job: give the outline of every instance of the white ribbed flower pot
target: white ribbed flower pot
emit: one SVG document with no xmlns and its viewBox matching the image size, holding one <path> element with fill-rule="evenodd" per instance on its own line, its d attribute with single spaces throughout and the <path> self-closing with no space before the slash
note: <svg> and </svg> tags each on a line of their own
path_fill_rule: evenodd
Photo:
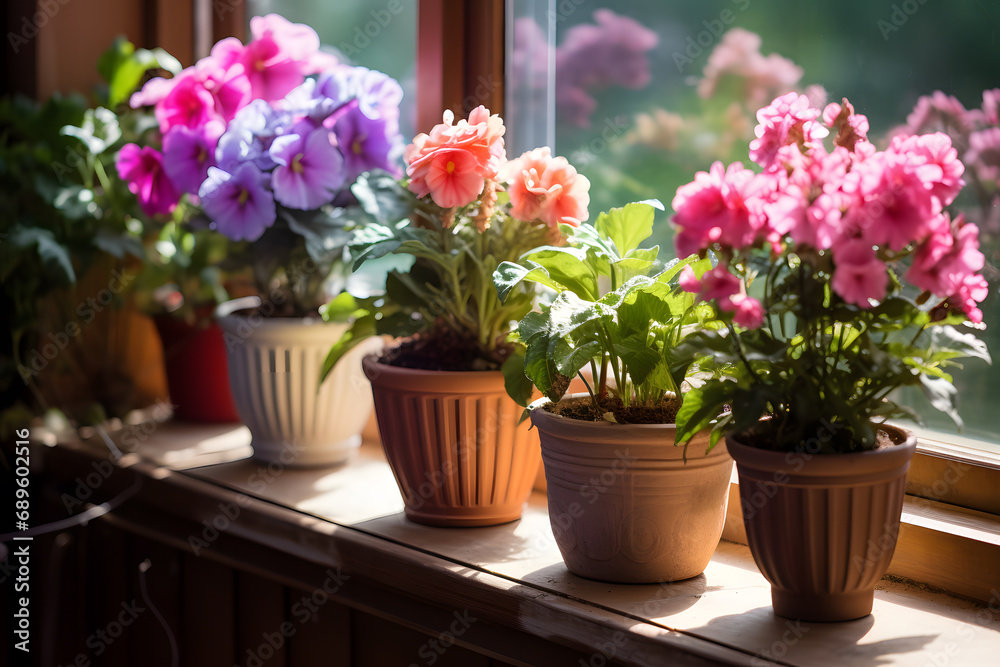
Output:
<svg viewBox="0 0 1000 667">
<path fill-rule="evenodd" d="M 320 388 L 318 383 L 324 359 L 332 346 L 347 329 L 347 325 L 326 323 L 317 318 L 268 318 L 255 314 L 240 315 L 234 313 L 258 306 L 257 296 L 231 301 L 218 306 L 217 318 L 224 333 L 233 398 L 240 416 L 251 432 L 254 458 L 266 463 L 274 462 L 293 467 L 331 465 L 345 462 L 362 441 L 360 435 L 372 411 L 372 396 L 361 368 L 361 358 L 382 348 L 382 340 L 374 338 L 359 345 L 341 361 Z"/>
</svg>

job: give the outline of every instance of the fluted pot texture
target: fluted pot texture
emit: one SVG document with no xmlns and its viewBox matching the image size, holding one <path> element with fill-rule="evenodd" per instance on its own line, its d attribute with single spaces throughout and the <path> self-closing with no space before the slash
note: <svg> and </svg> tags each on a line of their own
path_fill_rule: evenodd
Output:
<svg viewBox="0 0 1000 667">
<path fill-rule="evenodd" d="M 893 433 L 900 444 L 880 450 L 842 454 L 819 454 L 808 450 L 790 453 L 762 450 L 743 444 L 738 436 L 727 436 L 728 449 L 737 463 L 743 512 L 749 547 L 759 568 L 772 587 L 773 612 L 782 617 L 811 621 L 844 621 L 864 617 L 872 611 L 875 584 L 885 575 L 895 549 L 905 491 L 905 477 L 917 443 L 912 433 L 884 425 L 880 427 Z"/>
<path fill-rule="evenodd" d="M 364 372 L 371 382 L 379 431 L 385 453 L 403 497 L 406 517 L 421 524 L 456 527 L 488 526 L 510 522 L 520 518 L 539 464 L 538 436 L 529 430 L 528 422 L 517 425 L 522 409 L 506 393 L 502 374 L 498 371 L 447 372 L 402 368 L 381 363 L 375 354 L 363 359 Z"/>
<path fill-rule="evenodd" d="M 332 465 L 346 462 L 361 441 L 361 433 L 371 412 L 372 403 L 360 366 L 360 358 L 383 345 L 377 338 L 367 341 L 344 357 L 320 386 L 319 381 L 323 362 L 331 347 L 348 328 L 346 324 L 326 323 L 317 318 L 267 318 L 259 315 L 243 316 L 234 313 L 260 302 L 252 297 L 250 302 L 241 299 L 221 306 L 217 318 L 224 333 L 233 398 L 241 419 L 251 431 L 254 458 L 267 463 L 275 462 L 292 467 Z"/>
<path fill-rule="evenodd" d="M 672 424 L 649 424 L 631 425 L 574 420 L 543 410 L 547 398 L 532 404 L 531 420 L 539 432 L 546 479 L 550 520 L 555 538 L 568 570 L 582 577 L 620 583 L 649 583 L 681 580 L 700 575 L 708 564 L 723 532 L 733 462 L 721 441 L 707 454 L 708 433 L 698 434 L 685 449 L 674 445 L 676 427 Z"/>
</svg>

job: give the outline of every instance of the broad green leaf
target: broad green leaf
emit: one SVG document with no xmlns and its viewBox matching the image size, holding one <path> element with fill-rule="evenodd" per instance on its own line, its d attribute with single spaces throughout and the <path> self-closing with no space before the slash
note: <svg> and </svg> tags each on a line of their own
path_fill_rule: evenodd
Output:
<svg viewBox="0 0 1000 667">
<path fill-rule="evenodd" d="M 672 317 L 670 305 L 657 295 L 641 289 L 625 298 L 618 309 L 618 323 L 622 330 L 627 333 L 640 332 L 644 335 L 650 328 L 651 324 L 661 324 L 670 322 Z"/>
<path fill-rule="evenodd" d="M 963 332 L 952 326 L 936 327 L 929 330 L 933 348 L 952 351 L 961 356 L 981 359 L 991 364 L 991 356 L 987 348 L 986 343 L 970 332 Z"/>
<path fill-rule="evenodd" d="M 654 218 L 654 207 L 664 210 L 660 202 L 639 202 L 629 204 L 620 208 L 615 208 L 599 216 L 594 226 L 598 233 L 604 238 L 608 239 L 614 244 L 619 257 L 624 257 L 632 250 L 638 248 L 639 244 L 651 235 Z"/>
<path fill-rule="evenodd" d="M 370 313 L 359 305 L 357 299 L 347 292 L 343 292 L 321 307 L 319 311 L 324 321 L 329 322 L 347 322 L 352 318 L 361 317 Z"/>
<path fill-rule="evenodd" d="M 609 314 L 613 315 L 612 311 L 598 303 L 582 300 L 573 293 L 568 291 L 559 294 L 550 306 L 548 313 L 551 324 L 550 329 L 550 334 L 555 337 L 562 337 L 570 334 L 580 326 Z"/>
<path fill-rule="evenodd" d="M 52 232 L 48 230 L 35 227 L 31 228 L 17 227 L 5 242 L 15 247 L 27 248 L 35 245 L 39 256 L 45 266 L 57 276 L 57 280 L 73 284 L 76 280 L 76 276 L 68 250 L 56 240 Z"/>
<path fill-rule="evenodd" d="M 534 282 L 547 286 L 558 292 L 566 291 L 566 286 L 551 279 L 547 271 L 541 267 L 527 267 L 504 260 L 493 273 L 493 279 L 499 300 L 503 303 L 512 290 L 518 285 L 525 281 Z"/>
<path fill-rule="evenodd" d="M 526 314 L 520 321 L 517 327 L 518 336 L 521 341 L 526 344 L 530 342 L 532 338 L 541 333 L 548 334 L 548 328 L 549 320 L 545 313 L 534 311 Z"/>
<path fill-rule="evenodd" d="M 657 350 L 653 349 L 647 344 L 645 335 L 635 334 L 624 338 L 614 343 L 614 351 L 621 358 L 628 368 L 628 372 L 634 384 L 642 384 L 661 359 L 660 355 Z"/>
<path fill-rule="evenodd" d="M 555 282 L 575 292 L 583 299 L 594 300 L 598 297 L 597 270 L 588 264 L 588 254 L 586 250 L 572 247 L 555 247 L 547 246 L 528 253 L 521 258 L 530 269 L 536 266 L 543 268 L 550 278 Z"/>
<path fill-rule="evenodd" d="M 323 382 L 342 357 L 359 344 L 372 336 L 376 335 L 376 318 L 372 313 L 355 320 L 353 324 L 332 347 L 324 360 L 319 385 Z"/>
<path fill-rule="evenodd" d="M 560 374 L 569 377 L 574 377 L 583 368 L 589 365 L 590 361 L 598 359 L 603 349 L 599 340 L 575 341 L 571 344 L 564 339 L 558 339 L 554 348 L 553 357 L 556 361 L 557 369 Z"/>
<path fill-rule="evenodd" d="M 525 374 L 525 361 L 524 350 L 518 347 L 504 363 L 501 369 L 505 383 L 505 388 L 509 396 L 520 406 L 527 407 L 531 402 L 533 391 L 532 383 Z"/>
<path fill-rule="evenodd" d="M 566 386 L 559 387 L 561 377 L 553 361 L 548 354 L 548 339 L 541 335 L 542 340 L 538 340 L 537 344 L 528 346 L 525 355 L 524 373 L 539 390 L 552 401 L 557 402 L 561 399 Z"/>
<path fill-rule="evenodd" d="M 708 427 L 710 423 L 722 413 L 725 404 L 729 401 L 736 384 L 717 380 L 713 380 L 690 390 L 684 394 L 682 406 L 678 412 L 676 420 L 677 430 L 674 444 L 682 444 L 688 441 L 698 432 Z"/>
<path fill-rule="evenodd" d="M 957 390 L 952 383 L 942 378 L 920 375 L 920 384 L 925 395 L 934 407 L 949 416 L 961 430 L 963 423 L 956 406 Z"/>
<path fill-rule="evenodd" d="M 142 244 L 137 238 L 123 234 L 117 234 L 106 228 L 101 228 L 96 233 L 93 240 L 96 247 L 101 250 L 119 259 L 123 259 L 127 254 L 139 258 L 143 258 L 145 252 Z"/>
</svg>

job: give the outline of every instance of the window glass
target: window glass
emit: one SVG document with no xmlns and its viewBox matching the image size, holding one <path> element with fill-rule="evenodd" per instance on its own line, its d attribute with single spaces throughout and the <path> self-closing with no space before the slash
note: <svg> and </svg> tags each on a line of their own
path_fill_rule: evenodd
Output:
<svg viewBox="0 0 1000 667">
<path fill-rule="evenodd" d="M 405 91 L 401 108 L 400 129 L 405 139 L 415 135 L 416 102 L 414 90 L 415 86 L 417 0 L 339 0 L 332 2 L 321 0 L 247 0 L 248 17 L 277 13 L 291 21 L 308 25 L 318 33 L 324 49 L 338 55 L 343 62 L 381 71 L 397 79 Z"/>
<path fill-rule="evenodd" d="M 890 1 L 851 0 L 835 3 L 794 3 L 763 0 L 706 0 L 696 3 L 677 0 L 620 0 L 609 4 L 590 0 L 512 0 L 508 4 L 508 117 L 513 119 L 507 138 L 511 154 L 547 142 L 591 180 L 591 214 L 640 199 L 659 198 L 668 210 L 659 216 L 654 241 L 671 255 L 670 202 L 677 188 L 716 160 L 749 162 L 746 149 L 756 124 L 755 111 L 778 95 L 797 89 L 820 103 L 848 98 L 871 122 L 869 137 L 881 148 L 892 133 L 909 124 L 914 132 L 948 131 L 966 165 L 967 185 L 956 207 L 979 226 L 991 293 L 982 306 L 987 331 L 981 333 L 995 357 L 1000 357 L 1000 211 L 997 181 L 1000 176 L 1000 128 L 996 119 L 999 99 L 983 92 L 1000 88 L 994 29 L 1000 19 L 1000 2 L 930 3 L 920 0 Z M 1000 369 L 972 359 L 955 377 L 967 437 L 1000 443 Z M 913 392 L 905 397 L 931 428 L 954 433 L 955 425 Z"/>
</svg>

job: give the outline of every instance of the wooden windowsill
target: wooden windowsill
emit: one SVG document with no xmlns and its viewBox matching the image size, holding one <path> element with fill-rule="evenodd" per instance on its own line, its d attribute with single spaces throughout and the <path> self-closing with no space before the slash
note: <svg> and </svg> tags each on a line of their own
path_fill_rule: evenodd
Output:
<svg viewBox="0 0 1000 667">
<path fill-rule="evenodd" d="M 463 611 L 544 640 L 584 651 L 624 664 L 843 665 L 933 665 L 938 656 L 962 665 L 991 664 L 1000 652 L 1000 593 L 986 606 L 889 578 L 880 583 L 872 616 L 857 621 L 832 624 L 794 623 L 772 615 L 769 588 L 744 545 L 723 540 L 704 574 L 687 581 L 657 585 L 616 585 L 584 580 L 566 571 L 552 536 L 543 494 L 533 493 L 521 521 L 493 528 L 443 529 L 419 526 L 403 519 L 401 498 L 378 444 L 367 440 L 352 463 L 336 468 L 300 470 L 265 467 L 246 459 L 248 434 L 243 427 L 199 427 L 165 423 L 149 436 L 133 440 L 135 451 L 117 460 L 122 472 L 142 482 L 141 503 L 126 503 L 106 519 L 190 549 L 190 526 L 212 521 L 225 503 L 238 503 L 242 511 L 217 540 L 201 551 L 205 556 L 238 562 L 247 557 L 250 544 L 292 557 L 304 567 L 338 567 L 360 580 L 374 579 L 396 596 L 410 596 L 447 610 Z M 952 571 L 956 580 L 966 575 L 953 562 L 899 558 L 904 543 L 942 534 L 949 521 L 944 507 L 907 505 L 894 571 L 904 576 L 929 568 Z M 80 456 L 108 459 L 108 449 L 95 440 L 55 447 L 45 456 L 52 468 L 79 466 Z M 973 542 L 996 546 L 1000 541 L 984 515 L 969 514 L 954 549 Z M 462 641 L 518 663 L 515 648 L 479 645 L 472 633 Z M 426 632 L 442 632 L 431 618 L 415 617 L 406 622 Z M 299 567 L 268 573 L 294 582 Z M 345 585 L 341 595 L 351 604 L 351 585 Z M 169 531 L 171 520 L 188 526 Z M 371 606 L 370 597 L 352 603 Z"/>
</svg>

